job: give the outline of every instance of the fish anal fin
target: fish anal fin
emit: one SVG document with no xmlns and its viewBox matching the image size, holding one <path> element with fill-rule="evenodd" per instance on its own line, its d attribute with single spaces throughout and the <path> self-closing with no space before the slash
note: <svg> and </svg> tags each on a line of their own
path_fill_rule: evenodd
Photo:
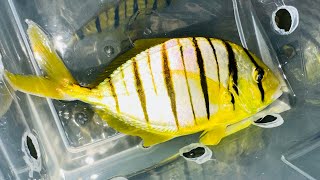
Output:
<svg viewBox="0 0 320 180">
<path fill-rule="evenodd" d="M 226 131 L 226 127 L 224 126 L 217 126 L 213 128 L 206 131 L 201 134 L 200 138 L 200 142 L 205 145 L 214 145 L 218 144 L 221 140 L 223 138 L 227 135 Z"/>
<path fill-rule="evenodd" d="M 143 146 L 147 147 L 155 145 L 169 140 L 174 138 L 175 136 L 168 134 L 169 135 L 164 134 L 160 134 L 156 133 L 151 131 L 153 130 L 146 127 L 140 127 L 136 125 L 130 124 L 122 117 L 120 115 L 112 113 L 110 110 L 103 110 L 97 109 L 96 111 L 102 119 L 106 121 L 107 122 L 109 126 L 122 133 L 125 134 L 133 136 L 137 136 L 143 139 Z"/>
</svg>

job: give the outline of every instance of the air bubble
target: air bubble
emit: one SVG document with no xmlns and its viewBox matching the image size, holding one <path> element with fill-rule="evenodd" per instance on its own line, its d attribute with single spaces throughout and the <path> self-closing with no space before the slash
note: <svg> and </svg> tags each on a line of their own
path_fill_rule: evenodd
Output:
<svg viewBox="0 0 320 180">
<path fill-rule="evenodd" d="M 108 45 L 104 47 L 104 52 L 106 53 L 107 57 L 111 57 L 115 52 L 114 48 L 111 46 Z"/>
</svg>

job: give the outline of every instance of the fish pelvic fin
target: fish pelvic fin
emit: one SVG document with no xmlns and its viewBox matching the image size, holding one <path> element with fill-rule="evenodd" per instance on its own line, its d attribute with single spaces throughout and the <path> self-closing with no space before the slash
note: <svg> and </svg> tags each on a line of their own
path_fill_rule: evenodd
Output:
<svg viewBox="0 0 320 180">
<path fill-rule="evenodd" d="M 47 97 L 55 99 L 64 100 L 69 100 L 80 99 L 76 97 L 76 93 L 72 93 L 74 88 L 76 87 L 77 91 L 88 91 L 88 89 L 80 87 L 76 81 L 66 67 L 56 52 L 52 47 L 51 43 L 49 39 L 36 23 L 35 23 L 27 19 L 28 28 L 27 32 L 34 55 L 35 58 L 44 74 L 44 76 L 28 75 L 21 75 L 13 74 L 5 70 L 5 78 L 15 90 L 35 95 L 42 97 Z"/>
<path fill-rule="evenodd" d="M 176 137 L 175 135 L 168 133 L 158 133 L 149 128 L 144 127 L 140 127 L 137 125 L 133 123 L 129 123 L 125 120 L 124 119 L 122 115 L 113 113 L 112 112 L 107 110 L 95 109 L 95 113 L 96 111 L 102 119 L 106 121 L 109 126 L 122 133 L 127 135 L 136 136 L 140 137 L 143 141 L 143 146 L 145 147 L 154 146 L 154 145 L 168 141 Z"/>
<path fill-rule="evenodd" d="M 217 145 L 222 139 L 223 138 L 227 135 L 226 132 L 226 127 L 221 125 L 222 126 L 217 126 L 211 129 L 204 131 L 200 136 L 200 142 L 205 145 Z"/>
</svg>

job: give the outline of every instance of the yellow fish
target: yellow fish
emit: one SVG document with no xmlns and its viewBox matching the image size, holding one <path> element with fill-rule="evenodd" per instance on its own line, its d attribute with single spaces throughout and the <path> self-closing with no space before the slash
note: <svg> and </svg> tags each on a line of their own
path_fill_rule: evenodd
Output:
<svg viewBox="0 0 320 180">
<path fill-rule="evenodd" d="M 213 38 L 195 37 L 167 39 L 148 39 L 136 41 L 134 49 L 127 52 L 114 61 L 106 73 L 110 75 L 96 87 L 92 88 L 81 87 L 75 80 L 65 66 L 53 48 L 49 40 L 36 24 L 29 21 L 28 34 L 35 57 L 45 74 L 43 77 L 31 75 L 14 75 L 6 70 L 5 77 L 16 90 L 39 96 L 62 100 L 79 100 L 91 104 L 99 115 L 113 128 L 125 134 L 142 137 L 145 147 L 167 141 L 173 138 L 199 132 L 203 132 L 200 137 L 200 142 L 206 145 L 215 145 L 224 137 L 228 135 L 226 128 L 254 115 L 268 106 L 282 94 L 279 81 L 272 71 L 259 59 L 253 54 L 242 47 L 230 42 Z M 251 124 L 245 123 L 233 129 L 233 133 L 246 127 Z M 120 61 L 121 65 L 117 65 Z"/>
</svg>

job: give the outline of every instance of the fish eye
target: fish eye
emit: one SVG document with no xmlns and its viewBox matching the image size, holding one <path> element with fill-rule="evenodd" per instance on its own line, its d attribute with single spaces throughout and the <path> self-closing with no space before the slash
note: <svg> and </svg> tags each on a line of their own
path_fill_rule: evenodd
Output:
<svg viewBox="0 0 320 180">
<path fill-rule="evenodd" d="M 253 78 L 255 82 L 260 83 L 261 82 L 263 78 L 265 73 L 264 72 L 262 68 L 255 68 L 253 72 Z"/>
</svg>

